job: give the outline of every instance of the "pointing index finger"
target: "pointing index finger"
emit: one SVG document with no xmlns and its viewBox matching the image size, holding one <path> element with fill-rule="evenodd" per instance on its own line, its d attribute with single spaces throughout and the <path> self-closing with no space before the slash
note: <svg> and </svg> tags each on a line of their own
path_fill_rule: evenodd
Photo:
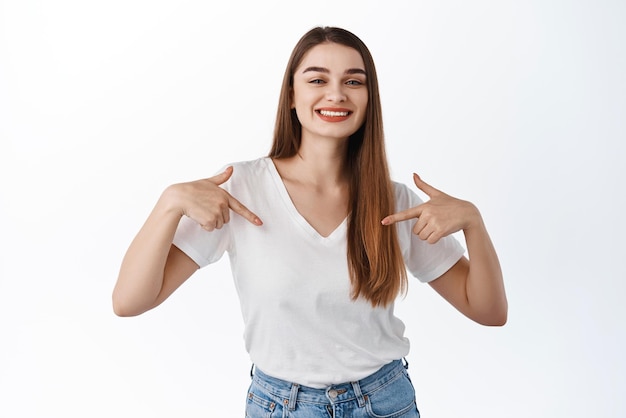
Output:
<svg viewBox="0 0 626 418">
<path fill-rule="evenodd" d="M 232 196 L 229 196 L 228 200 L 229 206 L 234 212 L 242 216 L 255 225 L 261 226 L 263 223 L 259 217 L 251 211 L 245 206 Z"/>
<path fill-rule="evenodd" d="M 382 225 L 391 225 L 395 223 L 418 217 L 419 212 L 417 208 L 411 208 L 406 210 L 390 215 L 384 218 L 381 222 Z"/>
</svg>

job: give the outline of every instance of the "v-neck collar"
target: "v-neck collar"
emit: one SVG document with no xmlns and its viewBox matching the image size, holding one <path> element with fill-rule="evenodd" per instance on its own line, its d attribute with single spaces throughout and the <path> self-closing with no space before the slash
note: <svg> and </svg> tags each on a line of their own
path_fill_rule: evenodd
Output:
<svg viewBox="0 0 626 418">
<path fill-rule="evenodd" d="M 287 210 L 295 222 L 310 236 L 316 240 L 331 243 L 345 236 L 348 218 L 347 217 L 327 236 L 321 235 L 299 212 L 290 196 L 282 178 L 279 173 L 273 161 L 270 157 L 264 157 L 265 160 L 278 192 Z"/>
</svg>

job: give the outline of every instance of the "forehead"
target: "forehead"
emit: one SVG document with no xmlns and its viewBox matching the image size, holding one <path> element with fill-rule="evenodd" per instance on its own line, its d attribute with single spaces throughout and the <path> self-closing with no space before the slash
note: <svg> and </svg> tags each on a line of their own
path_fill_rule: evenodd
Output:
<svg viewBox="0 0 626 418">
<path fill-rule="evenodd" d="M 305 54 L 296 71 L 297 72 L 303 69 L 313 66 L 326 68 L 332 71 L 342 72 L 348 69 L 355 69 L 353 68 L 365 69 L 364 62 L 360 54 L 356 49 L 343 45 L 335 43 L 322 43 L 312 48 Z"/>
</svg>

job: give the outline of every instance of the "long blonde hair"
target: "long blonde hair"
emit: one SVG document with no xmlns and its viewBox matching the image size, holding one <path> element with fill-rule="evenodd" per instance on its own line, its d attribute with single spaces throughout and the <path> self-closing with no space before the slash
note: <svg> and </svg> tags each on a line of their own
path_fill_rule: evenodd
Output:
<svg viewBox="0 0 626 418">
<path fill-rule="evenodd" d="M 348 230 L 347 235 L 347 254 L 353 298 L 363 297 L 374 306 L 385 306 L 394 301 L 398 294 L 407 291 L 407 274 L 398 241 L 395 227 L 383 227 L 380 222 L 385 216 L 395 212 L 395 201 L 386 158 L 381 106 L 376 71 L 372 57 L 366 45 L 355 35 L 344 29 L 333 27 L 316 27 L 305 34 L 296 45 L 289 59 L 283 80 L 279 101 L 273 141 L 269 156 L 276 159 L 292 157 L 298 152 L 301 141 L 301 125 L 291 104 L 294 73 L 307 52 L 316 45 L 327 42 L 336 43 L 358 50 L 364 62 L 368 95 L 368 104 L 364 123 L 348 140 L 346 160 L 350 181 Z"/>
</svg>

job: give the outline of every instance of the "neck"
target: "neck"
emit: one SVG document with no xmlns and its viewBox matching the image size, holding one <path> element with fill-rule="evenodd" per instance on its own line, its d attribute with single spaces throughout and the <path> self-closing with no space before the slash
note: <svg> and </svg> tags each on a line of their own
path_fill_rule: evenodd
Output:
<svg viewBox="0 0 626 418">
<path fill-rule="evenodd" d="M 307 184 L 318 189 L 325 189 L 339 186 L 344 188 L 348 181 L 348 176 L 346 172 L 345 159 L 345 155 L 347 151 L 347 140 L 339 140 L 307 141 L 303 138 L 300 148 L 297 154 L 289 158 L 282 159 L 278 161 L 281 174 L 286 180 L 295 181 L 302 184 Z"/>
<path fill-rule="evenodd" d="M 345 184 L 347 177 L 345 163 L 348 139 L 340 140 L 335 139 L 323 141 L 307 141 L 303 138 L 300 148 L 293 162 L 294 166 L 301 170 L 303 175 L 303 179 L 307 179 L 310 183 L 322 186 L 325 185 L 330 185 Z"/>
</svg>

